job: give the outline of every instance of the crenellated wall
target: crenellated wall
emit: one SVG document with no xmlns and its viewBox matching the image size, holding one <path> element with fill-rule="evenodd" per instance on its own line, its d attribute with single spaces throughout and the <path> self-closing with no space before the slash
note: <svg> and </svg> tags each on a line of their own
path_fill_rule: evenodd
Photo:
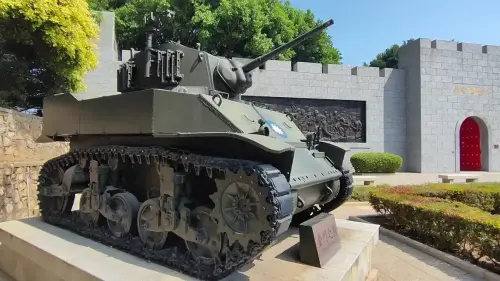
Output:
<svg viewBox="0 0 500 281">
<path fill-rule="evenodd" d="M 406 134 L 405 77 L 405 71 L 400 69 L 382 69 L 371 67 L 355 67 L 344 65 L 325 65 L 317 63 L 306 63 L 300 62 L 293 65 L 288 61 L 267 61 L 263 68 L 255 70 L 253 76 L 253 87 L 248 90 L 245 96 L 262 97 L 279 97 L 285 99 L 310 99 L 331 100 L 339 100 L 362 101 L 366 103 L 366 143 L 341 143 L 351 149 L 350 154 L 362 151 L 383 151 L 397 154 L 406 159 Z M 243 63 L 246 59 L 235 58 Z"/>
<path fill-rule="evenodd" d="M 460 170 L 461 160 L 465 150 L 461 148 L 460 129 L 465 118 L 472 116 L 480 128 L 481 146 L 477 153 L 481 154 L 481 170 L 500 171 L 499 151 L 500 143 L 500 111 L 495 109 L 499 106 L 500 78 L 500 46 L 483 45 L 421 38 L 401 48 L 399 56 L 399 69 L 387 69 L 342 65 L 327 65 L 315 63 L 280 61 L 270 60 L 253 72 L 253 85 L 242 98 L 283 110 L 290 110 L 303 115 L 303 120 L 296 120 L 308 131 L 317 124 L 326 124 L 330 133 L 336 136 L 346 134 L 339 143 L 351 149 L 350 154 L 362 151 L 383 151 L 398 154 L 405 160 L 401 171 L 424 172 L 455 172 Z M 121 62 L 114 59 L 115 45 L 109 40 L 99 45 L 101 62 L 99 70 L 88 75 L 89 91 L 82 96 L 96 96 L 114 93 L 115 84 L 108 82 L 116 80 L 116 66 Z M 105 34 L 114 34 L 114 15 L 107 12 L 101 28 L 106 29 Z M 120 61 L 128 59 L 130 51 L 121 51 Z M 250 60 L 243 58 L 233 58 L 242 62 Z M 364 137 L 357 137 L 362 130 Z"/>
<path fill-rule="evenodd" d="M 408 147 L 409 155 L 415 156 L 407 158 L 412 170 L 422 172 L 447 171 L 460 171 L 461 142 L 460 137 L 460 126 L 465 119 L 472 116 L 481 128 L 481 148 L 469 153 L 474 154 L 481 154 L 482 161 L 481 170 L 494 171 L 500 171 L 500 166 L 498 144 L 500 144 L 500 112 L 498 108 L 500 104 L 500 46 L 496 46 L 427 39 L 422 38 L 401 49 L 400 54 L 400 65 L 407 70 L 407 84 L 411 86 L 408 92 L 408 100 L 414 105 L 409 112 L 408 119 L 412 142 Z"/>
</svg>

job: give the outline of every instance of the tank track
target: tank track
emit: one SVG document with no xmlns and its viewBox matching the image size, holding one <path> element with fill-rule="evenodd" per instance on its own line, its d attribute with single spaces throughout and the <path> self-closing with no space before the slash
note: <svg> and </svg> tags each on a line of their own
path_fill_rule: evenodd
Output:
<svg viewBox="0 0 500 281">
<path fill-rule="evenodd" d="M 344 167 L 338 167 L 339 171 L 343 174 L 340 178 L 340 184 L 341 188 L 336 198 L 329 202 L 324 205 L 324 212 L 330 212 L 336 209 L 342 205 L 351 198 L 354 188 L 353 182 L 353 178 L 352 174 L 349 169 L 347 169 Z"/>
<path fill-rule="evenodd" d="M 251 161 L 210 157 L 194 154 L 184 151 L 158 147 L 101 146 L 74 150 L 46 162 L 42 167 L 39 178 L 40 187 L 49 176 L 52 169 L 61 168 L 65 169 L 78 163 L 82 159 L 104 160 L 111 156 L 118 156 L 123 160 L 135 161 L 139 163 L 143 161 L 149 164 L 161 161 L 180 164 L 186 172 L 199 174 L 200 170 L 205 169 L 210 176 L 213 169 L 236 173 L 241 168 L 248 174 L 257 173 L 259 185 L 267 188 L 268 192 L 266 202 L 273 207 L 267 217 L 269 226 L 268 230 L 261 232 L 261 239 L 260 243 L 251 242 L 246 249 L 238 243 L 231 245 L 226 245 L 225 251 L 209 263 L 199 258 L 195 258 L 181 246 L 176 246 L 159 250 L 154 250 L 147 248 L 138 236 L 128 235 L 122 238 L 117 238 L 113 236 L 107 227 L 94 227 L 90 228 L 79 218 L 78 211 L 71 212 L 74 198 L 74 194 L 69 195 L 68 205 L 64 214 L 56 215 L 44 211 L 44 204 L 47 204 L 47 198 L 39 193 L 40 209 L 42 219 L 48 223 L 71 231 L 85 237 L 134 255 L 165 266 L 172 269 L 203 280 L 219 280 L 229 275 L 259 256 L 274 240 L 278 236 L 287 230 L 292 215 L 293 207 L 290 186 L 285 177 L 275 168 L 269 165 L 264 165 Z"/>
</svg>

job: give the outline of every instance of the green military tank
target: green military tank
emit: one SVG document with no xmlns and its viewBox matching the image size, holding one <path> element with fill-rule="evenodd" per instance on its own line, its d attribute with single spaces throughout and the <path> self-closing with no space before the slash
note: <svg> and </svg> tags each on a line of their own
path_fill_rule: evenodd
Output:
<svg viewBox="0 0 500 281">
<path fill-rule="evenodd" d="M 352 192 L 352 175 L 342 165 L 346 151 L 329 141 L 320 139 L 315 132 L 304 135 L 293 121 L 293 116 L 261 108 L 242 101 L 240 97 L 252 84 L 252 71 L 281 52 L 298 44 L 333 24 L 332 19 L 267 54 L 243 64 L 231 59 L 217 57 L 195 48 L 190 48 L 177 42 L 169 42 L 153 47 L 153 35 L 160 22 L 151 14 L 146 46 L 143 51 L 132 51 L 131 59 L 122 64 L 117 74 L 118 94 L 77 100 L 73 94 L 62 94 L 44 98 L 43 138 L 70 143 L 70 152 L 45 162 L 39 176 L 39 199 L 42 218 L 47 222 L 201 279 L 218 280 L 234 272 L 257 257 L 290 227 L 292 220 L 304 220 L 317 213 L 332 211 L 348 199 Z M 76 193 L 80 195 L 79 210 L 71 211 Z"/>
</svg>

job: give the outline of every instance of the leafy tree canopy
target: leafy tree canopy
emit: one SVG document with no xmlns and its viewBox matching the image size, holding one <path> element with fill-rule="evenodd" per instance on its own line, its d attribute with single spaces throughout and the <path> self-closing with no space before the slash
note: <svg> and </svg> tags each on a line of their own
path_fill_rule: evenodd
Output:
<svg viewBox="0 0 500 281">
<path fill-rule="evenodd" d="M 97 66 L 97 56 L 94 51 L 94 46 L 90 40 L 98 37 L 98 27 L 89 8 L 86 0 L 0 0 L 0 106 L 8 107 L 19 106 L 39 106 L 44 95 L 62 92 L 75 92 L 85 89 L 83 78 L 84 74 Z"/>
<path fill-rule="evenodd" d="M 384 68 L 398 68 L 399 55 L 398 55 L 400 47 L 404 46 L 405 45 L 414 41 L 416 39 L 409 39 L 409 40 L 402 42 L 404 43 L 400 46 L 396 44 L 395 44 L 388 48 L 383 52 L 378 54 L 375 59 L 374 59 L 368 64 L 364 63 L 365 66 Z"/>
<path fill-rule="evenodd" d="M 268 0 L 113 0 L 88 0 L 91 7 L 96 10 L 113 10 L 116 14 L 116 28 L 117 38 L 122 48 L 143 48 L 145 40 L 143 29 L 144 23 L 144 14 L 152 12 L 160 12 L 169 9 L 175 12 L 175 17 L 162 28 L 160 41 L 167 39 L 179 41 L 183 44 L 194 47 L 196 43 L 200 43 L 203 50 L 215 55 L 224 56 L 256 57 L 278 46 L 311 29 L 320 23 L 314 16 L 311 11 L 303 11 L 293 8 L 289 1 Z M 317 36 L 279 56 L 278 59 L 339 64 L 342 57 L 340 52 L 333 47 L 331 37 L 324 31 Z"/>
</svg>

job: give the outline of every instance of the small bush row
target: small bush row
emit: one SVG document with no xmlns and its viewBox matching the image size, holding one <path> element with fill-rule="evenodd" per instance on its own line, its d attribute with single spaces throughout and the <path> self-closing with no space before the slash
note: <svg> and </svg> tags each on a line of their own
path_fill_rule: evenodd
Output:
<svg viewBox="0 0 500 281">
<path fill-rule="evenodd" d="M 498 269 L 500 258 L 500 216 L 493 213 L 498 211 L 498 206 L 500 190 L 496 191 L 489 186 L 474 186 L 468 185 L 458 186 L 428 185 L 426 186 L 404 187 L 385 187 L 370 191 L 369 201 L 376 211 L 387 215 L 387 222 L 390 228 L 442 251 L 448 252 L 464 258 L 476 264 L 482 258 L 488 258 Z"/>
<path fill-rule="evenodd" d="M 452 201 L 457 201 L 472 207 L 476 207 L 492 214 L 500 214 L 500 183 L 474 183 L 472 184 L 430 184 L 418 186 L 402 186 L 379 188 L 378 191 L 385 193 L 415 195 L 445 199 Z"/>
<path fill-rule="evenodd" d="M 353 167 L 357 173 L 393 173 L 400 169 L 402 165 L 402 158 L 395 154 L 379 152 L 363 152 L 352 155 L 350 160 Z"/>
</svg>

